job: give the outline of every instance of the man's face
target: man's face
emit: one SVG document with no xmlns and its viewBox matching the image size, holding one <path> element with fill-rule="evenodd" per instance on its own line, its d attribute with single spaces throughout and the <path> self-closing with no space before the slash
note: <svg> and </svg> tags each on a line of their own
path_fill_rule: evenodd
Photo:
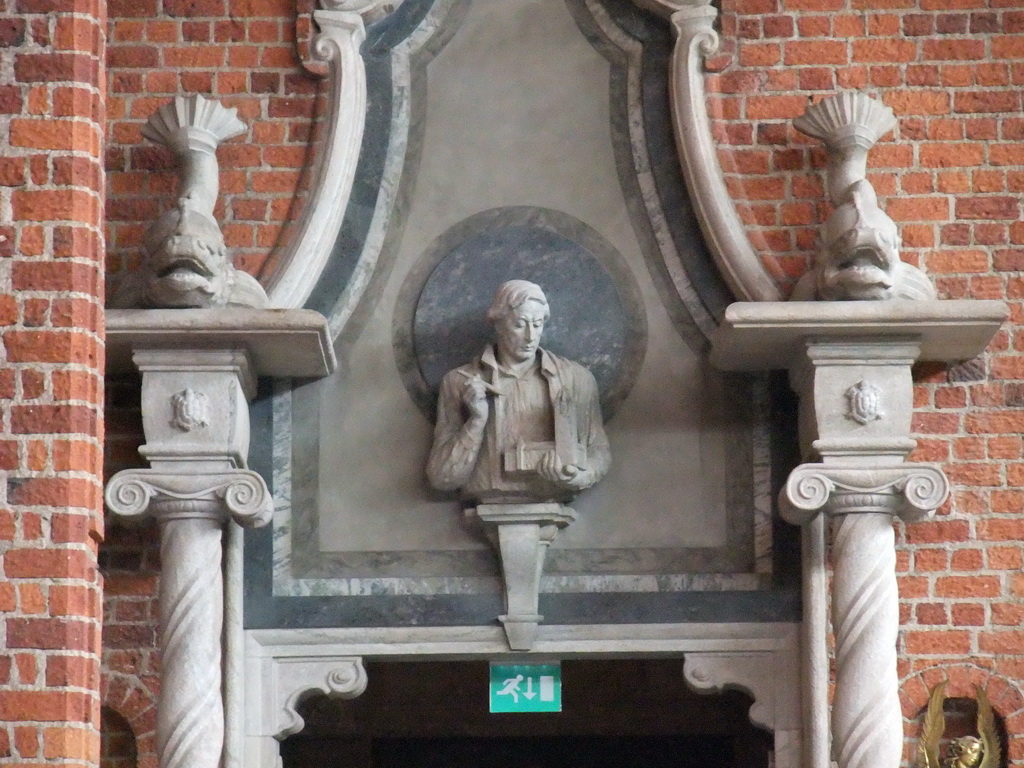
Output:
<svg viewBox="0 0 1024 768">
<path fill-rule="evenodd" d="M 545 322 L 545 308 L 536 302 L 529 300 L 517 308 L 507 313 L 495 323 L 498 349 L 500 358 L 510 363 L 522 363 L 533 359 L 538 349 Z"/>
</svg>

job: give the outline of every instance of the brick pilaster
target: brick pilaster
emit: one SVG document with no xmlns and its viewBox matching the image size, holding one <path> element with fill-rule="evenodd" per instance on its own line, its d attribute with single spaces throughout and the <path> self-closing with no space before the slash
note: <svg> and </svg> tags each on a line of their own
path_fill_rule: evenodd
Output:
<svg viewBox="0 0 1024 768">
<path fill-rule="evenodd" d="M 101 587 L 95 552 L 102 535 L 103 204 L 104 178 L 101 156 L 105 122 L 105 1 L 97 0 L 0 0 L 0 241 L 0 715 L 0 764 L 97 766 L 99 761 L 99 659 L 101 624 Z"/>
</svg>

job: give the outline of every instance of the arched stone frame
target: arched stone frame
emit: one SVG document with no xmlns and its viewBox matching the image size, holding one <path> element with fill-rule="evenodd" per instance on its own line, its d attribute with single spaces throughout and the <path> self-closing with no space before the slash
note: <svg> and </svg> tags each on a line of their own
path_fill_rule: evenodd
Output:
<svg viewBox="0 0 1024 768">
<path fill-rule="evenodd" d="M 355 178 L 365 124 L 366 100 L 366 72 L 359 48 L 365 38 L 365 18 L 381 14 L 386 0 L 319 0 L 321 9 L 314 12 L 313 19 L 321 30 L 311 43 L 314 60 L 327 66 L 327 126 L 316 153 L 310 164 L 314 171 L 310 193 L 296 226 L 280 254 L 274 254 L 278 265 L 266 285 L 271 307 L 299 308 L 304 305 L 320 276 L 335 245 Z"/>
<path fill-rule="evenodd" d="M 913 760 L 919 742 L 923 720 L 921 713 L 927 708 L 929 693 L 938 684 L 944 680 L 948 681 L 945 693 L 947 698 L 975 698 L 977 687 L 985 690 L 993 709 L 1004 721 L 1011 748 L 1019 751 L 1024 743 L 1024 691 L 1014 682 L 992 669 L 980 665 L 957 661 L 946 664 L 939 663 L 906 676 L 900 680 L 900 698 L 903 712 L 905 733 L 904 760 Z"/>
<path fill-rule="evenodd" d="M 367 685 L 363 659 L 500 659 L 509 652 L 501 627 L 303 630 L 246 630 L 245 635 L 245 724 L 243 760 L 244 768 L 280 768 L 280 741 L 304 726 L 296 708 L 307 696 L 317 692 L 349 699 L 359 695 Z M 691 688 L 699 692 L 742 691 L 755 698 L 749 714 L 754 724 L 774 732 L 775 766 L 779 768 L 801 768 L 799 644 L 796 625 L 784 623 L 755 624 L 684 624 L 601 626 L 544 626 L 533 650 L 539 655 L 567 659 L 610 655 L 639 657 L 648 654 L 681 657 L 681 670 Z"/>
<path fill-rule="evenodd" d="M 365 68 L 359 49 L 365 37 L 365 20 L 378 17 L 399 4 L 376 0 L 320 0 L 312 19 L 321 29 L 310 45 L 316 64 L 326 64 L 328 100 L 327 126 L 310 164 L 316 170 L 301 216 L 281 250 L 272 257 L 276 267 L 265 285 L 273 307 L 301 308 L 311 294 L 335 246 L 354 181 L 365 124 L 366 91 Z M 725 184 L 706 108 L 703 62 L 719 48 L 719 36 L 712 26 L 718 13 L 709 0 L 634 0 L 635 4 L 670 20 L 676 39 L 670 74 L 670 97 L 677 148 L 697 217 L 718 269 L 739 301 L 779 301 L 784 299 L 777 282 L 753 248 Z"/>
</svg>

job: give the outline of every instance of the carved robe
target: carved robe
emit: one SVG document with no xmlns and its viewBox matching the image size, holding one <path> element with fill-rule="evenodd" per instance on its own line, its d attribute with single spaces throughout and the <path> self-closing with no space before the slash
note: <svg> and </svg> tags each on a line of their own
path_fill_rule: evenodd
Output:
<svg viewBox="0 0 1024 768">
<path fill-rule="evenodd" d="M 494 346 L 488 345 L 477 360 L 447 373 L 441 384 L 433 446 L 427 468 L 428 480 L 439 490 L 461 489 L 463 497 L 476 501 L 567 501 L 575 492 L 548 482 L 531 469 L 542 452 L 553 449 L 563 464 L 582 466 L 590 475 L 590 486 L 606 474 L 610 465 L 609 444 L 603 428 L 597 385 L 592 375 L 585 367 L 540 349 L 536 365 L 517 379 L 497 363 Z M 467 379 L 478 375 L 496 391 L 489 396 L 490 412 L 482 440 L 475 441 L 462 429 L 467 419 L 461 395 Z"/>
</svg>

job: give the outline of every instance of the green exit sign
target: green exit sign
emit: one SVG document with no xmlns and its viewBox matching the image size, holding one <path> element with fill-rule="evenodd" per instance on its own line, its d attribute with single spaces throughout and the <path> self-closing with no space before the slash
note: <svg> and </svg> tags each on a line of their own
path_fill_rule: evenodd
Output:
<svg viewBox="0 0 1024 768">
<path fill-rule="evenodd" d="M 522 664 L 512 665 L 491 663 L 490 668 L 490 713 L 548 712 L 561 712 L 561 677 L 559 664 Z"/>
</svg>

